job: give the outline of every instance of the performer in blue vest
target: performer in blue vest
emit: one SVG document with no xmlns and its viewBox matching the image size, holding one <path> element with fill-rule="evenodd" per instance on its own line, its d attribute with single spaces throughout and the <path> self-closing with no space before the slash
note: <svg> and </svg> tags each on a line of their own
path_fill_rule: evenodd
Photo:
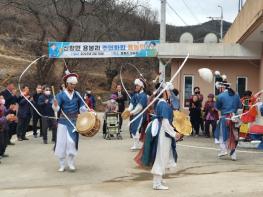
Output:
<svg viewBox="0 0 263 197">
<path fill-rule="evenodd" d="M 235 128 L 235 121 L 232 117 L 237 113 L 238 108 L 241 108 L 242 106 L 239 95 L 234 92 L 230 87 L 231 84 L 227 83 L 226 79 L 225 81 L 221 80 L 221 82 L 216 82 L 216 86 L 219 90 L 219 92 L 221 92 L 218 96 L 216 100 L 216 107 L 220 112 L 220 118 L 217 127 L 215 131 L 215 142 L 219 144 L 220 146 L 220 151 L 218 155 L 219 158 L 228 154 L 228 150 L 230 150 L 230 155 L 232 160 L 237 160 L 236 149 L 238 141 L 238 129 Z"/>
<path fill-rule="evenodd" d="M 59 159 L 60 167 L 58 171 L 61 172 L 65 171 L 66 163 L 66 159 L 70 171 L 75 171 L 75 166 L 74 161 L 76 153 L 77 153 L 79 136 L 77 131 L 74 128 L 72 124 L 76 125 L 76 120 L 79 113 L 87 111 L 87 109 L 81 99 L 79 93 L 75 89 L 76 85 L 78 82 L 78 75 L 74 73 L 69 73 L 69 71 L 66 71 L 66 75 L 62 78 L 64 79 L 66 89 L 62 91 L 56 95 L 56 99 L 54 100 L 53 107 L 54 111 L 59 112 L 60 110 L 60 118 L 58 121 L 57 136 L 55 150 L 55 154 Z M 66 115 L 70 119 L 71 123 L 67 120 Z"/>
<path fill-rule="evenodd" d="M 144 91 L 145 85 L 143 80 L 141 79 L 136 79 L 134 82 L 135 88 L 135 92 L 132 96 L 128 109 L 130 112 L 131 117 L 132 119 L 137 117 L 137 116 L 147 105 L 148 100 L 147 97 L 146 93 Z M 132 151 L 136 150 L 141 148 L 139 140 L 140 136 L 140 130 L 145 122 L 146 120 L 146 113 L 145 113 L 142 115 L 133 122 L 130 126 L 130 130 L 132 134 L 133 140 L 133 145 L 131 148 Z"/>
<path fill-rule="evenodd" d="M 146 137 L 144 143 L 144 148 L 142 156 L 140 157 L 140 161 L 136 161 L 140 166 L 145 167 L 152 167 L 151 172 L 153 175 L 153 189 L 158 190 L 166 190 L 169 188 L 165 184 L 163 180 L 163 176 L 165 175 L 167 169 L 175 168 L 177 160 L 176 143 L 176 139 L 180 139 L 180 134 L 177 134 L 172 124 L 173 118 L 173 111 L 172 107 L 169 103 L 170 91 L 165 90 L 155 107 L 155 113 L 156 117 L 148 126 L 146 130 Z M 163 90 L 161 88 L 159 91 Z"/>
</svg>

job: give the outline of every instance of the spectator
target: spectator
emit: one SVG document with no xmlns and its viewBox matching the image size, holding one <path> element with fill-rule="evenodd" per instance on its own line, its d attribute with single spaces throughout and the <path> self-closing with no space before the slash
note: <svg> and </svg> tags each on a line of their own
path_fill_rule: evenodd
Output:
<svg viewBox="0 0 263 197">
<path fill-rule="evenodd" d="M 86 103 L 89 107 L 89 108 L 94 110 L 96 105 L 95 97 L 93 96 L 91 90 L 89 89 L 87 89 L 85 94 L 84 95 L 84 99 Z"/>
<path fill-rule="evenodd" d="M 45 87 L 43 94 L 39 96 L 38 103 L 39 106 L 41 111 L 44 116 L 54 117 L 54 112 L 52 108 L 53 98 L 53 97 L 51 94 L 50 88 L 49 87 Z M 47 144 L 48 140 L 48 129 L 51 129 L 52 131 L 52 142 L 54 142 L 56 141 L 56 137 L 57 123 L 56 119 L 52 119 L 47 117 L 42 117 L 42 125 L 43 139 L 43 143 L 46 144 Z"/>
<path fill-rule="evenodd" d="M 191 101 L 193 96 L 195 95 L 198 97 L 198 101 L 199 101 L 201 106 L 199 107 L 202 109 L 203 96 L 200 92 L 200 88 L 197 86 L 195 87 L 194 88 L 194 95 L 193 94 L 191 98 L 190 99 L 190 103 Z M 204 132 L 204 121 L 202 116 L 202 112 L 201 110 L 200 125 L 202 132 Z"/>
<path fill-rule="evenodd" d="M 219 118 L 218 112 L 215 107 L 214 95 L 213 94 L 209 94 L 208 97 L 208 99 L 205 104 L 204 109 L 205 127 L 205 136 L 209 138 L 210 136 L 210 129 L 209 131 L 210 125 L 212 126 L 212 130 L 213 136 L 214 138 L 214 134 L 216 127 L 217 121 Z"/>
<path fill-rule="evenodd" d="M 9 107 L 8 111 L 7 109 L 5 115 L 8 116 L 6 115 L 11 115 L 13 117 L 12 121 L 8 121 L 8 145 L 15 145 L 12 141 L 11 143 L 11 139 L 14 134 L 16 134 L 17 122 L 17 115 L 16 117 L 18 105 L 16 104 L 11 104 Z"/>
<path fill-rule="evenodd" d="M 180 110 L 180 104 L 179 95 L 179 91 L 176 89 L 172 89 L 174 90 L 170 91 L 171 95 L 170 96 L 171 105 L 173 110 Z"/>
<path fill-rule="evenodd" d="M 4 91 L 3 90 L 0 94 L 1 95 L 4 97 L 5 101 L 5 105 L 6 109 L 9 109 L 9 106 L 12 104 L 16 104 L 17 102 L 17 96 L 13 93 L 15 93 L 15 87 L 13 83 L 9 83 Z"/>
<path fill-rule="evenodd" d="M 193 95 L 192 98 L 192 99 L 190 103 L 190 108 L 189 106 L 190 115 L 189 113 L 191 123 L 193 128 L 195 131 L 195 135 L 198 136 L 199 134 L 199 130 L 201 123 L 201 104 L 200 100 L 199 100 L 197 95 Z"/>
<path fill-rule="evenodd" d="M 106 113 L 111 112 L 117 112 L 119 111 L 118 108 L 117 98 L 116 94 L 112 94 L 110 98 L 110 100 L 103 102 L 101 103 L 105 105 L 106 105 L 105 108 L 104 122 L 103 127 L 103 134 L 106 134 Z"/>
<path fill-rule="evenodd" d="M 30 105 L 26 99 L 23 97 L 25 97 L 32 100 L 29 93 L 29 88 L 28 86 L 24 86 L 22 89 L 22 95 L 18 98 L 18 102 L 19 106 L 17 117 L 18 117 L 17 134 L 18 140 L 20 141 L 24 140 L 28 140 L 29 139 L 25 137 L 28 127 L 31 117 L 31 112 Z"/>
<path fill-rule="evenodd" d="M 0 93 L 4 98 L 5 102 L 5 105 L 6 109 L 10 109 L 10 106 L 13 105 L 17 105 L 17 99 L 16 90 L 14 85 L 11 81 L 7 86 L 5 90 Z M 10 141 L 12 137 L 16 132 L 17 123 L 14 121 L 12 122 L 8 122 L 8 145 L 16 145 Z M 13 114 L 16 114 L 16 111 L 10 110 L 13 111 Z M 14 106 L 11 107 L 14 109 Z"/>
<path fill-rule="evenodd" d="M 39 121 L 40 127 L 40 137 L 41 137 L 43 132 L 42 131 L 42 123 L 40 115 L 34 110 L 33 111 L 33 134 L 36 139 L 37 135 L 37 125 Z M 33 103 L 35 107 L 38 111 L 41 111 L 39 106 L 38 104 L 38 100 L 40 96 L 41 94 L 42 96 L 42 85 L 38 84 L 36 88 L 36 92 L 33 95 Z"/>
<path fill-rule="evenodd" d="M 9 157 L 7 156 L 9 155 L 5 154 L 6 148 L 8 144 L 9 139 L 8 138 L 8 121 L 13 121 L 13 117 L 15 116 L 10 114 L 6 116 L 5 114 L 6 112 L 5 101 L 3 96 L 0 96 L 0 157 Z"/>
<path fill-rule="evenodd" d="M 125 101 L 127 101 L 127 94 L 122 90 L 122 86 L 119 84 L 118 86 L 117 84 L 116 91 L 114 94 L 117 96 L 116 102 L 117 100 L 118 106 L 118 112 L 121 114 L 125 109 Z M 120 128 L 119 126 L 120 129 L 120 131 L 122 126 L 123 120 L 121 116 L 122 115 L 119 115 L 120 125 L 119 124 Z"/>
</svg>

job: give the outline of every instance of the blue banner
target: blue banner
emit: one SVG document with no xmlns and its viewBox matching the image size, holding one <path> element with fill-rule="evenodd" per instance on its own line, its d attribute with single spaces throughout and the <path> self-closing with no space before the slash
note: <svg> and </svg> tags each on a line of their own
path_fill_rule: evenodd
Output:
<svg viewBox="0 0 263 197">
<path fill-rule="evenodd" d="M 149 41 L 139 41 L 117 42 L 49 42 L 48 44 L 49 58 L 101 58 L 122 57 L 156 57 L 158 53 L 158 47 L 161 41 L 157 40 L 151 40 Z"/>
</svg>

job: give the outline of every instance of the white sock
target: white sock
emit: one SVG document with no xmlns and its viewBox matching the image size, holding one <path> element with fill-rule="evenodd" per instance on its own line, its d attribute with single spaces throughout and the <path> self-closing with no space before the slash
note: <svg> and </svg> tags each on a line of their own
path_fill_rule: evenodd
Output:
<svg viewBox="0 0 263 197">
<path fill-rule="evenodd" d="M 60 167 L 65 167 L 65 158 L 59 158 L 59 163 Z"/>
<path fill-rule="evenodd" d="M 75 167 L 74 162 L 74 160 L 75 156 L 73 155 L 68 155 L 67 162 L 68 160 L 68 166 L 71 167 Z"/>
<path fill-rule="evenodd" d="M 227 151 L 226 144 L 224 143 L 220 143 L 220 151 L 222 152 L 226 152 Z"/>
<path fill-rule="evenodd" d="M 160 175 L 158 175 L 154 174 L 153 177 L 153 186 L 157 186 L 161 185 L 162 180 L 162 176 Z"/>
</svg>

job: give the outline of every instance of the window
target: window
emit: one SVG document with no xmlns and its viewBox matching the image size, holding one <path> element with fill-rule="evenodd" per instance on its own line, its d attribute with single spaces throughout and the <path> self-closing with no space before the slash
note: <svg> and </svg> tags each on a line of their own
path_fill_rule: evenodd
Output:
<svg viewBox="0 0 263 197">
<path fill-rule="evenodd" d="M 237 83 L 236 90 L 241 98 L 242 97 L 244 96 L 244 93 L 247 89 L 247 77 L 238 76 L 237 79 Z"/>
<path fill-rule="evenodd" d="M 191 75 L 185 75 L 184 78 L 184 90 L 183 95 L 184 99 L 183 97 L 184 103 L 184 107 L 189 107 L 190 102 L 190 98 L 193 93 L 193 87 L 194 77 Z"/>
</svg>

